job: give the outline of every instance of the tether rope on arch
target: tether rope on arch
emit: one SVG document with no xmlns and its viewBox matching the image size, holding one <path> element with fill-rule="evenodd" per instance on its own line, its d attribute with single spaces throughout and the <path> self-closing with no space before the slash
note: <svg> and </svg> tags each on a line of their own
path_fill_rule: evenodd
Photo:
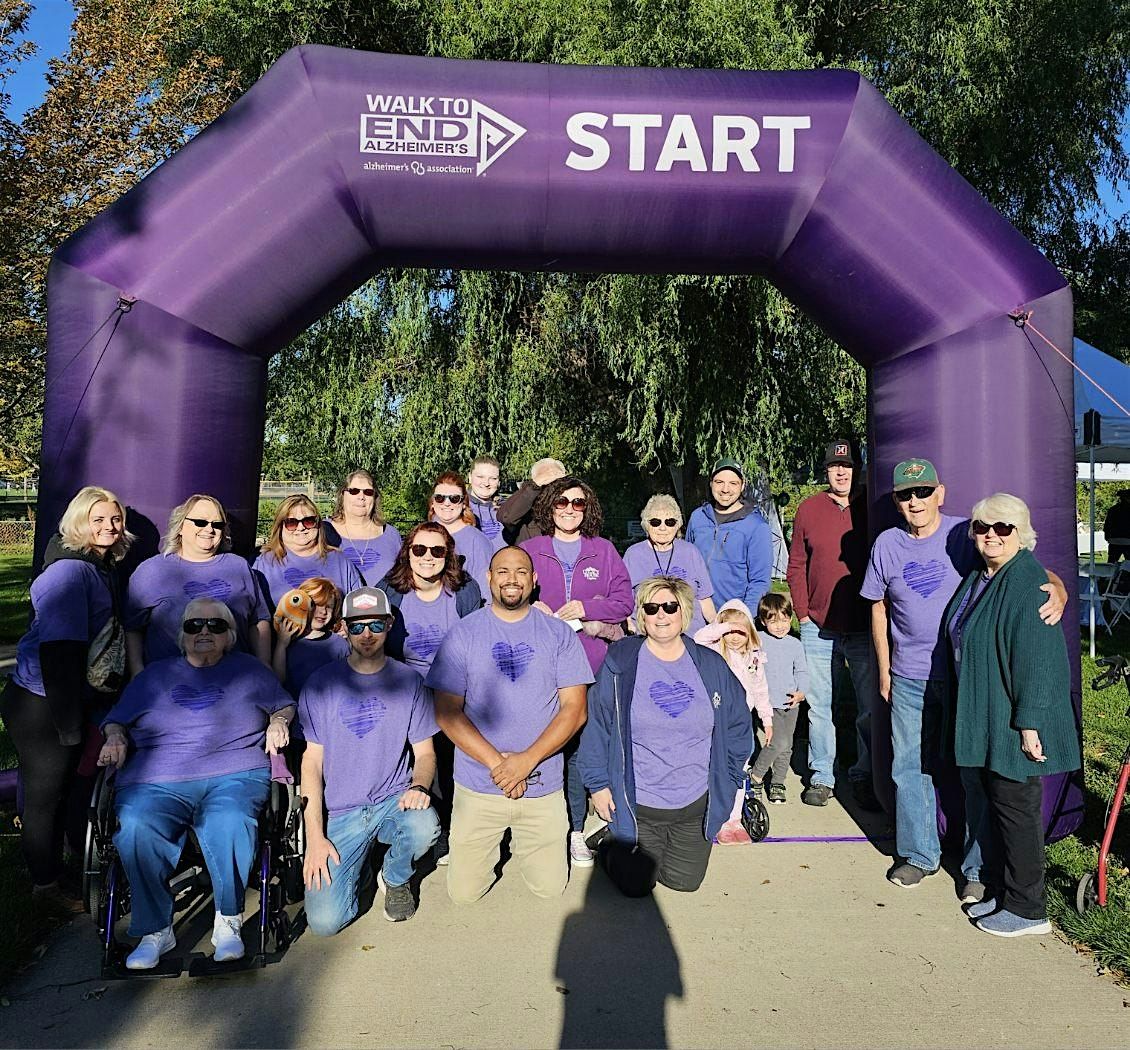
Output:
<svg viewBox="0 0 1130 1050">
<path fill-rule="evenodd" d="M 1034 325 L 1031 323 L 1032 311 L 1018 311 L 1008 315 L 1018 327 L 1029 329 L 1066 361 L 1081 375 L 1128 417 L 1130 417 L 1130 411 L 1124 406 L 1108 391 L 1083 369 L 1068 355 Z"/>
</svg>

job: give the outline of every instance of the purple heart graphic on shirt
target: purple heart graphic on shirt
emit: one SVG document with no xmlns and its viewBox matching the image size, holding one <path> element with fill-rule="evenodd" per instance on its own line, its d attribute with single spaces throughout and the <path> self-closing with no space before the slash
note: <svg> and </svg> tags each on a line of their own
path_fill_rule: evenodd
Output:
<svg viewBox="0 0 1130 1050">
<path fill-rule="evenodd" d="M 386 705 L 378 698 L 372 697 L 360 701 L 348 707 L 343 707 L 340 712 L 340 718 L 343 725 L 353 733 L 360 740 L 369 734 L 382 720 L 386 712 Z"/>
<path fill-rule="evenodd" d="M 223 698 L 224 692 L 223 688 L 215 687 L 198 689 L 187 685 L 176 685 L 171 691 L 171 697 L 174 703 L 193 712 L 204 710 L 214 705 Z"/>
<path fill-rule="evenodd" d="M 688 577 L 687 572 L 682 566 L 673 565 L 663 574 L 665 575 L 686 581 Z"/>
<path fill-rule="evenodd" d="M 382 558 L 382 552 L 378 550 L 369 550 L 367 549 L 358 551 L 355 546 L 353 550 L 357 553 L 361 568 L 363 572 L 376 565 Z"/>
<path fill-rule="evenodd" d="M 481 522 L 481 532 L 488 538 L 494 538 L 501 530 L 501 524 L 496 520 L 487 518 Z"/>
<path fill-rule="evenodd" d="M 652 683 L 649 690 L 650 697 L 659 709 L 672 718 L 677 718 L 689 708 L 694 695 L 694 689 L 688 684 L 680 680 L 670 684 L 661 681 Z"/>
<path fill-rule="evenodd" d="M 534 650 L 526 643 L 520 643 L 514 646 L 504 642 L 497 642 L 492 646 L 491 653 L 497 668 L 512 682 L 516 682 L 526 671 L 535 654 Z"/>
<path fill-rule="evenodd" d="M 205 582 L 199 581 L 189 581 L 184 584 L 183 593 L 188 599 L 193 600 L 205 598 L 220 601 L 225 601 L 230 597 L 232 589 L 231 585 L 228 581 L 218 578 L 213 578 Z"/>
<path fill-rule="evenodd" d="M 289 588 L 294 589 L 299 587 L 306 579 L 311 578 L 305 569 L 294 567 L 285 569 L 282 576 Z"/>
<path fill-rule="evenodd" d="M 905 583 L 922 598 L 928 598 L 939 589 L 946 574 L 945 565 L 935 559 L 925 563 L 909 562 L 903 567 L 902 576 Z"/>
<path fill-rule="evenodd" d="M 413 651 L 422 657 L 429 658 L 435 654 L 441 644 L 443 636 L 440 626 L 433 624 L 429 624 L 407 623 L 408 645 Z"/>
</svg>

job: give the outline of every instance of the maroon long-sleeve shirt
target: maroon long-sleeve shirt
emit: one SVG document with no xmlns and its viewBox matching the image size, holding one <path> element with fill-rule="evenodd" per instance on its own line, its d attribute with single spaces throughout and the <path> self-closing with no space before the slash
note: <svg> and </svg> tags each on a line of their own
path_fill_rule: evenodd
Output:
<svg viewBox="0 0 1130 1050">
<path fill-rule="evenodd" d="M 796 614 L 799 619 L 809 616 L 819 627 L 840 632 L 868 631 L 870 624 L 870 604 L 860 596 L 868 555 L 867 511 L 865 497 L 859 496 L 844 508 L 835 502 L 827 491 L 806 498 L 799 506 L 795 517 L 787 570 L 787 580 Z"/>
</svg>

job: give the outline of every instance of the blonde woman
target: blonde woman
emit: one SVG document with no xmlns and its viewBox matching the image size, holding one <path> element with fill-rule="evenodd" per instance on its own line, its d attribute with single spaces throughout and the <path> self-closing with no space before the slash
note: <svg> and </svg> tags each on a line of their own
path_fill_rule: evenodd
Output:
<svg viewBox="0 0 1130 1050">
<path fill-rule="evenodd" d="M 257 573 L 269 608 L 273 610 L 285 592 L 298 587 L 306 580 L 316 577 L 328 578 L 344 595 L 363 585 L 358 569 L 341 551 L 328 545 L 317 508 L 307 495 L 295 494 L 285 498 L 279 506 L 269 535 L 253 565 Z"/>
<path fill-rule="evenodd" d="M 0 714 L 17 750 L 24 795 L 20 841 L 36 894 L 77 912 L 82 904 L 63 895 L 58 883 L 63 861 L 64 830 L 76 852 L 83 848 L 85 809 L 76 806 L 79 818 L 72 827 L 65 827 L 68 795 L 76 776 L 85 726 L 112 697 L 96 692 L 87 681 L 87 659 L 93 642 L 103 636 L 119 606 L 117 567 L 134 538 L 126 531 L 124 506 L 115 494 L 98 486 L 87 486 L 72 499 L 46 549 L 43 570 L 31 585 L 32 624 L 18 644 L 16 668 L 0 697 Z"/>
<path fill-rule="evenodd" d="M 694 594 L 686 582 L 661 575 L 642 582 L 636 598 L 636 621 L 641 634 L 612 644 L 588 696 L 588 717 L 578 753 L 578 767 L 599 816 L 610 823 L 609 833 L 600 847 L 600 862 L 616 886 L 628 897 L 649 895 L 657 882 L 677 891 L 694 892 L 704 880 L 713 840 L 728 818 L 752 747 L 751 721 L 743 689 L 722 657 L 684 635 L 693 613 Z"/>
<path fill-rule="evenodd" d="M 218 498 L 205 494 L 194 494 L 172 510 L 162 545 L 162 553 L 141 563 L 129 579 L 125 611 L 125 623 L 131 675 L 136 675 L 150 662 L 179 655 L 182 613 L 186 603 L 203 597 L 224 602 L 236 619 L 236 646 L 270 666 L 271 641 L 270 612 L 247 560 L 230 552 L 231 541 L 228 517 Z"/>
<path fill-rule="evenodd" d="M 633 588 L 637 588 L 643 580 L 661 575 L 682 579 L 691 586 L 695 600 L 693 618 L 688 632 L 692 634 L 714 620 L 713 586 L 706 564 L 697 548 L 679 536 L 683 526 L 682 511 L 673 496 L 658 493 L 648 500 L 641 513 L 641 523 L 646 535 L 645 539 L 629 547 L 625 552 L 623 560 L 629 571 Z"/>
<path fill-rule="evenodd" d="M 382 509 L 380 492 L 371 473 L 363 469 L 356 469 L 349 474 L 339 488 L 334 510 L 323 523 L 327 545 L 338 548 L 355 565 L 365 584 L 375 587 L 391 569 L 401 545 L 401 536 L 396 528 L 386 523 Z"/>
</svg>

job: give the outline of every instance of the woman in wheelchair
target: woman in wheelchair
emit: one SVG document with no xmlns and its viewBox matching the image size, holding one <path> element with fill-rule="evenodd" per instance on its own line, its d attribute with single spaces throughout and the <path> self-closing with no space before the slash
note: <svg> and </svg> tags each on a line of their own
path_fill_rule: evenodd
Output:
<svg viewBox="0 0 1130 1050">
<path fill-rule="evenodd" d="M 203 599 L 190 602 L 184 610 L 180 646 L 183 656 L 153 661 L 133 680 L 101 725 L 105 739 L 98 764 L 117 768 L 115 806 L 120 827 L 113 839 L 130 885 L 133 906 L 129 934 L 142 938 L 125 963 L 130 970 L 150 970 L 176 944 L 172 926 L 173 900 L 167 884 L 180 859 L 190 827 L 195 832 L 212 884 L 216 912 L 212 937 L 216 963 L 236 960 L 245 955 L 241 932 L 244 891 L 255 856 L 258 814 L 268 796 L 270 778 L 269 757 L 287 746 L 294 704 L 272 672 L 253 656 L 232 650 L 236 643 L 235 618 L 223 602 Z"/>
</svg>

